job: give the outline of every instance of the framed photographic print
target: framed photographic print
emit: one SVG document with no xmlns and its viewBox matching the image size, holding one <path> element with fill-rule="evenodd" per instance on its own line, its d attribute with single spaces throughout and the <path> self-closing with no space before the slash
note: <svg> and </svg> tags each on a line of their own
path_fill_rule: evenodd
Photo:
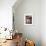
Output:
<svg viewBox="0 0 46 46">
<path fill-rule="evenodd" d="M 24 25 L 32 25 L 33 23 L 33 14 L 24 14 Z"/>
</svg>

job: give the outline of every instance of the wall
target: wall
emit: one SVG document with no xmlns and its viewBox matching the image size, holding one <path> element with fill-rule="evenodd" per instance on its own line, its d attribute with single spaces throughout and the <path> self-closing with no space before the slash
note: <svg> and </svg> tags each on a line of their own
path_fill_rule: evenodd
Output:
<svg viewBox="0 0 46 46">
<path fill-rule="evenodd" d="M 42 0 L 41 3 L 41 37 L 42 39 L 41 38 L 42 44 L 42 46 L 46 46 L 46 0 Z"/>
<path fill-rule="evenodd" d="M 23 33 L 23 37 L 26 38 L 31 39 L 35 41 L 36 46 L 41 46 L 41 0 L 23 0 L 23 2 L 16 8 L 14 12 L 14 15 L 15 19 L 14 17 L 15 21 L 15 29 L 19 30 L 18 31 L 18 32 L 22 32 Z M 32 17 L 33 15 L 33 25 L 24 25 L 24 14 L 26 13 L 33 13 Z"/>
<path fill-rule="evenodd" d="M 17 1 L 15 0 L 0 0 L 0 27 L 6 27 L 10 29 L 12 28 L 12 8 L 13 4 Z"/>
</svg>

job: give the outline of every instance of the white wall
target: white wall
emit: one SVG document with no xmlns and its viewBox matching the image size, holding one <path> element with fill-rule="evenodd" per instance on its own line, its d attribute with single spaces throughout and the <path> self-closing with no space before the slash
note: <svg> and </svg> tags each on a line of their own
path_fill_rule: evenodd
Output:
<svg viewBox="0 0 46 46">
<path fill-rule="evenodd" d="M 42 46 L 46 46 L 46 0 L 42 0 L 41 3 L 41 37 L 42 39 L 41 38 L 42 42 Z"/>
<path fill-rule="evenodd" d="M 23 0 L 23 2 L 16 8 L 14 13 L 15 17 L 15 27 L 18 31 L 23 33 L 25 38 L 28 37 L 26 38 L 31 39 L 35 41 L 36 45 L 37 46 L 41 46 L 41 1 L 39 0 Z M 33 25 L 24 25 L 24 14 L 27 13 L 33 13 Z"/>
<path fill-rule="evenodd" d="M 16 1 L 17 0 L 0 0 L 0 27 L 6 27 L 10 29 L 12 28 L 12 7 Z"/>
</svg>

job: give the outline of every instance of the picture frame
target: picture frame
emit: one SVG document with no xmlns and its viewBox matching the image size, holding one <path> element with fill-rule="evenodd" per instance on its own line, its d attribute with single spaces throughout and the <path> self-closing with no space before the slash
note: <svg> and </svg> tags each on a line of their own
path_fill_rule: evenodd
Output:
<svg viewBox="0 0 46 46">
<path fill-rule="evenodd" d="M 24 14 L 24 25 L 32 25 L 33 23 L 33 14 L 31 13 L 26 13 L 28 14 Z"/>
</svg>

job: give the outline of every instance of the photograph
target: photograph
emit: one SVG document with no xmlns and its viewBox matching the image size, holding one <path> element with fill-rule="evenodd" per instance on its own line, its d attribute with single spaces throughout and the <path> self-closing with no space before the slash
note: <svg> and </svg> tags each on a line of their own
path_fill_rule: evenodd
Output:
<svg viewBox="0 0 46 46">
<path fill-rule="evenodd" d="M 26 24 L 32 24 L 32 16 L 27 16 L 29 15 L 25 16 L 25 20 L 26 18 L 25 22 L 26 20 Z"/>
<path fill-rule="evenodd" d="M 33 14 L 24 14 L 24 25 L 29 25 L 33 24 L 32 15 Z"/>
</svg>

